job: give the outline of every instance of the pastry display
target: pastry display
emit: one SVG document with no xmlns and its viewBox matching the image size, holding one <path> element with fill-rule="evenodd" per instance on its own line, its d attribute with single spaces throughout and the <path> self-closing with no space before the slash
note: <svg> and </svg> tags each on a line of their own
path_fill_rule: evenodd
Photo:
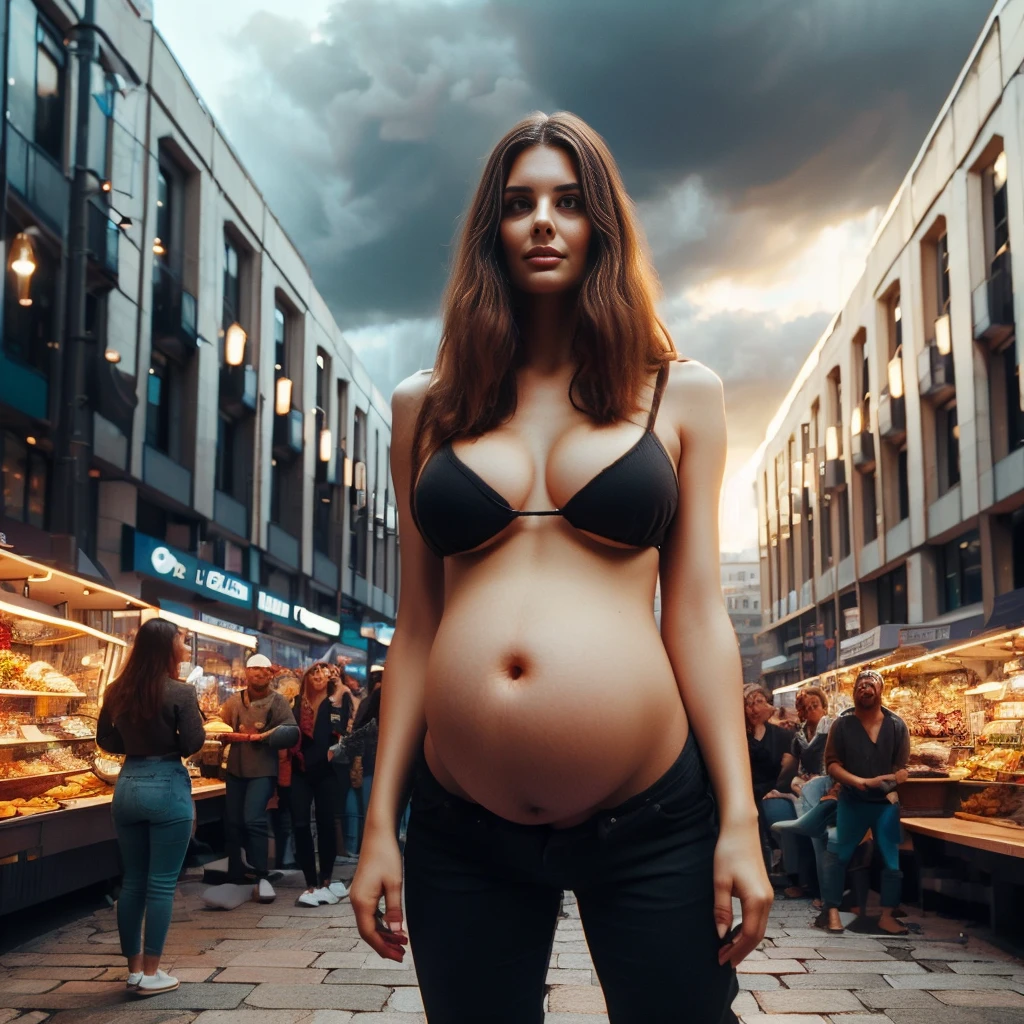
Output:
<svg viewBox="0 0 1024 1024">
<path fill-rule="evenodd" d="M 59 810 L 60 806 L 56 801 L 48 797 L 39 796 L 27 799 L 19 798 L 8 801 L 0 801 L 0 819 L 18 816 L 25 816 Z"/>
<path fill-rule="evenodd" d="M 219 719 L 211 719 L 204 723 L 204 729 L 207 734 L 226 734 L 232 731 L 230 726 L 226 723 Z"/>
<path fill-rule="evenodd" d="M 0 651 L 0 688 L 16 688 L 13 684 L 18 681 L 29 664 L 29 659 L 9 649 Z"/>
<path fill-rule="evenodd" d="M 1021 798 L 1014 789 L 1004 786 L 989 786 L 961 802 L 961 811 L 986 817 L 1008 817 L 1020 810 L 1022 803 Z"/>
</svg>

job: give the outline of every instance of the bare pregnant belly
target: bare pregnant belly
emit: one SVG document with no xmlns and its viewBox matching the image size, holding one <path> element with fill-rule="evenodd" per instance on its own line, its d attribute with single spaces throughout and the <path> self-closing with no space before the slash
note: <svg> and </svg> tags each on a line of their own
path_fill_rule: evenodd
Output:
<svg viewBox="0 0 1024 1024">
<path fill-rule="evenodd" d="M 676 680 L 652 615 L 629 593 L 603 601 L 576 579 L 538 588 L 535 575 L 526 591 L 507 578 L 490 592 L 447 606 L 429 658 L 425 696 L 427 731 L 423 750 L 429 767 L 444 788 L 515 823 L 571 826 L 603 807 L 612 807 L 654 783 L 675 762 L 689 731 Z"/>
</svg>

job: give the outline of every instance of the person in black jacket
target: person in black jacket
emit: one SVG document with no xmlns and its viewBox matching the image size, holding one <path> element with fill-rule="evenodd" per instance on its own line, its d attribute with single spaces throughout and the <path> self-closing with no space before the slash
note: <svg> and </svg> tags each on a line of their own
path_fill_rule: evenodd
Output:
<svg viewBox="0 0 1024 1024">
<path fill-rule="evenodd" d="M 124 869 L 121 893 L 117 903 L 117 921 L 122 953 L 128 960 L 127 987 L 138 995 L 151 995 L 176 989 L 179 981 L 158 968 L 171 918 L 173 897 L 192 831 L 194 812 L 190 778 L 181 760 L 202 748 L 205 738 L 203 723 L 194 688 L 177 679 L 180 663 L 188 660 L 187 644 L 174 623 L 154 617 L 140 627 L 124 669 L 105 694 L 98 721 L 96 743 L 101 749 L 126 756 L 113 793 L 112 812 Z"/>
<path fill-rule="evenodd" d="M 307 669 L 293 707 L 294 714 L 299 726 L 299 741 L 290 751 L 291 767 L 290 803 L 297 861 L 304 875 L 307 888 L 296 900 L 298 906 L 314 906 L 337 903 L 349 893 L 344 883 L 332 880 L 336 854 L 335 811 L 337 804 L 337 780 L 327 752 L 339 735 L 340 709 L 326 696 L 335 672 L 329 664 L 319 662 Z M 320 872 L 317 868 L 311 826 L 311 812 L 315 809 Z"/>
</svg>

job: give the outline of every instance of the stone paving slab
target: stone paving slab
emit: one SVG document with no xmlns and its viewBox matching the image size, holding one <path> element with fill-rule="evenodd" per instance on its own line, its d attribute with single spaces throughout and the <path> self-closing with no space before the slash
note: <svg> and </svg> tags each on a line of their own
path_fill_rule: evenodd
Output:
<svg viewBox="0 0 1024 1024">
<path fill-rule="evenodd" d="M 194 1014 L 189 1011 L 139 1009 L 122 1007 L 112 1007 L 103 1009 L 63 1010 L 47 1020 L 47 1024 L 190 1024 L 194 1019 Z M 17 1024 L 22 1024 L 27 1018 L 18 1018 Z"/>
<path fill-rule="evenodd" d="M 164 1009 L 168 1008 L 201 1010 L 212 1009 L 231 1009 L 238 1006 L 247 995 L 253 990 L 253 986 L 248 984 L 189 984 L 183 983 L 174 991 L 155 996 L 134 999 L 131 1005 L 143 1005 L 150 1008 Z"/>
<path fill-rule="evenodd" d="M 105 968 L 99 967 L 23 967 L 12 969 L 10 978 L 23 978 L 46 979 L 56 981 L 87 980 L 94 980 L 104 973 Z"/>
<path fill-rule="evenodd" d="M 1009 989 L 1013 988 L 1011 979 L 1000 976 L 979 976 L 931 973 L 918 975 L 886 975 L 886 980 L 896 989 L 919 989 L 931 991 L 960 989 L 958 990 L 986 990 Z"/>
<path fill-rule="evenodd" d="M 806 970 L 803 964 L 794 959 L 772 959 L 756 960 L 752 961 L 748 958 L 739 964 L 737 969 L 740 974 L 804 974 Z"/>
<path fill-rule="evenodd" d="M 559 968 L 548 969 L 545 984 L 566 986 L 575 985 L 589 985 L 591 981 L 591 972 L 587 970 L 563 970 Z"/>
<path fill-rule="evenodd" d="M 54 989 L 60 984 L 59 980 L 43 978 L 12 978 L 0 981 L 0 1002 L 9 994 L 39 994 L 48 992 Z"/>
<path fill-rule="evenodd" d="M 376 985 L 298 985 L 262 984 L 255 987 L 244 1000 L 249 1006 L 269 1008 L 298 1008 L 315 1009 L 382 1010 L 390 994 L 388 987 Z"/>
<path fill-rule="evenodd" d="M 953 973 L 968 975 L 1011 975 L 1024 974 L 1024 963 L 1008 961 L 1002 962 L 972 962 L 956 961 L 948 964 Z"/>
<path fill-rule="evenodd" d="M 245 1008 L 232 1010 L 208 1010 L 201 1013 L 195 1020 L 194 1024 L 301 1024 L 305 1024 L 310 1018 L 309 1011 L 301 1009 L 281 1009 L 271 1010 Z M 340 1011 L 348 1022 L 353 1016 L 346 1011 Z"/>
<path fill-rule="evenodd" d="M 892 960 L 884 962 L 876 961 L 836 961 L 823 959 L 819 961 L 808 963 L 807 967 L 810 972 L 823 974 L 832 973 L 857 974 L 855 973 L 893 975 L 897 974 L 910 975 L 915 975 L 927 973 L 921 965 L 913 962 Z"/>
<path fill-rule="evenodd" d="M 793 989 L 834 990 L 850 990 L 864 988 L 889 988 L 890 986 L 883 976 L 876 974 L 865 974 L 821 974 L 789 975 L 785 977 L 786 985 Z"/>
<path fill-rule="evenodd" d="M 980 1008 L 963 1008 L 947 1006 L 941 1006 L 936 1010 L 891 1010 L 889 1015 L 895 1024 L 1020 1024 L 1021 1017 L 1019 1009 L 994 1007 Z"/>
<path fill-rule="evenodd" d="M 1024 995 L 1011 990 L 981 991 L 969 991 L 950 990 L 935 992 L 937 999 L 945 1004 L 958 1006 L 981 1007 L 1024 1007 Z"/>
<path fill-rule="evenodd" d="M 830 1024 L 894 1024 L 888 1016 L 880 1014 L 837 1014 L 829 1017 Z M 762 1024 L 759 1020 L 758 1024 Z"/>
<path fill-rule="evenodd" d="M 358 949 L 350 952 L 328 952 L 318 955 L 314 953 L 315 959 L 312 966 L 331 970 L 340 968 L 351 969 L 361 968 L 366 959 L 366 954 Z"/>
<path fill-rule="evenodd" d="M 857 988 L 854 993 L 861 1002 L 866 1006 L 873 1009 L 907 1009 L 933 1007 L 938 1008 L 940 1004 L 936 997 L 929 992 L 916 990 L 895 990 L 887 986 L 883 988 L 866 990 Z"/>
<path fill-rule="evenodd" d="M 309 967 L 317 956 L 315 952 L 299 950 L 268 950 L 264 949 L 238 953 L 228 966 L 299 968 Z"/>
<path fill-rule="evenodd" d="M 995 959 L 989 951 L 969 946 L 933 943 L 914 947 L 911 951 L 911 956 L 915 959 L 954 961 L 991 961 Z"/>
<path fill-rule="evenodd" d="M 606 1014 L 607 1010 L 603 993 L 598 986 L 559 986 L 551 989 L 548 996 L 548 1010 L 581 1014 L 593 1014 L 597 1013 Z"/>
<path fill-rule="evenodd" d="M 801 960 L 814 959 L 820 959 L 822 955 L 818 950 L 808 947 L 769 947 L 762 950 L 763 955 L 768 959 L 787 959 L 796 958 Z"/>
<path fill-rule="evenodd" d="M 880 961 L 887 961 L 892 962 L 896 959 L 889 953 L 874 949 L 846 948 L 819 948 L 820 956 L 826 960 L 847 961 L 863 961 L 867 962 Z"/>
<path fill-rule="evenodd" d="M 324 980 L 324 984 L 337 985 L 366 984 L 370 981 L 375 984 L 391 986 L 410 986 L 416 983 L 415 973 L 407 970 L 384 971 L 375 971 L 372 975 L 368 975 L 366 971 L 356 968 L 341 968 L 329 972 Z"/>
<path fill-rule="evenodd" d="M 386 1005 L 386 1009 L 404 1013 L 417 1012 L 425 1012 L 419 989 L 415 987 L 399 987 L 394 990 Z"/>
<path fill-rule="evenodd" d="M 744 1015 L 742 1019 L 746 1022 L 748 1018 L 756 1019 L 757 1024 L 826 1024 L 822 1016 L 814 1014 L 767 1014 Z"/>
<path fill-rule="evenodd" d="M 770 975 L 759 975 L 737 974 L 738 987 L 742 991 L 765 991 L 780 988 L 781 984 L 777 977 Z"/>
<path fill-rule="evenodd" d="M 253 967 L 240 965 L 225 967 L 214 979 L 214 983 L 251 983 L 256 984 L 269 983 L 287 985 L 319 985 L 327 975 L 326 970 L 292 968 L 288 967 L 269 967 L 261 966 Z"/>
<path fill-rule="evenodd" d="M 863 1012 L 864 1006 L 851 992 L 835 990 L 831 991 L 787 991 L 756 992 L 756 998 L 765 1013 L 784 1014 Z"/>
</svg>

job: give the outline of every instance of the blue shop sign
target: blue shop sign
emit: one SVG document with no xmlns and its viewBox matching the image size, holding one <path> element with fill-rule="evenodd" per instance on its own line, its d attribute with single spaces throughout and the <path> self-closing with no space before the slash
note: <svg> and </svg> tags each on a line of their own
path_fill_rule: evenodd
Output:
<svg viewBox="0 0 1024 1024">
<path fill-rule="evenodd" d="M 336 637 L 341 634 L 341 625 L 336 621 L 317 614 L 298 604 L 291 602 L 260 588 L 255 596 L 258 610 L 269 617 L 295 627 Z"/>
<path fill-rule="evenodd" d="M 253 587 L 251 583 L 214 565 L 180 551 L 153 537 L 135 532 L 132 547 L 132 570 L 163 580 L 211 599 L 237 606 L 252 607 Z"/>
</svg>

